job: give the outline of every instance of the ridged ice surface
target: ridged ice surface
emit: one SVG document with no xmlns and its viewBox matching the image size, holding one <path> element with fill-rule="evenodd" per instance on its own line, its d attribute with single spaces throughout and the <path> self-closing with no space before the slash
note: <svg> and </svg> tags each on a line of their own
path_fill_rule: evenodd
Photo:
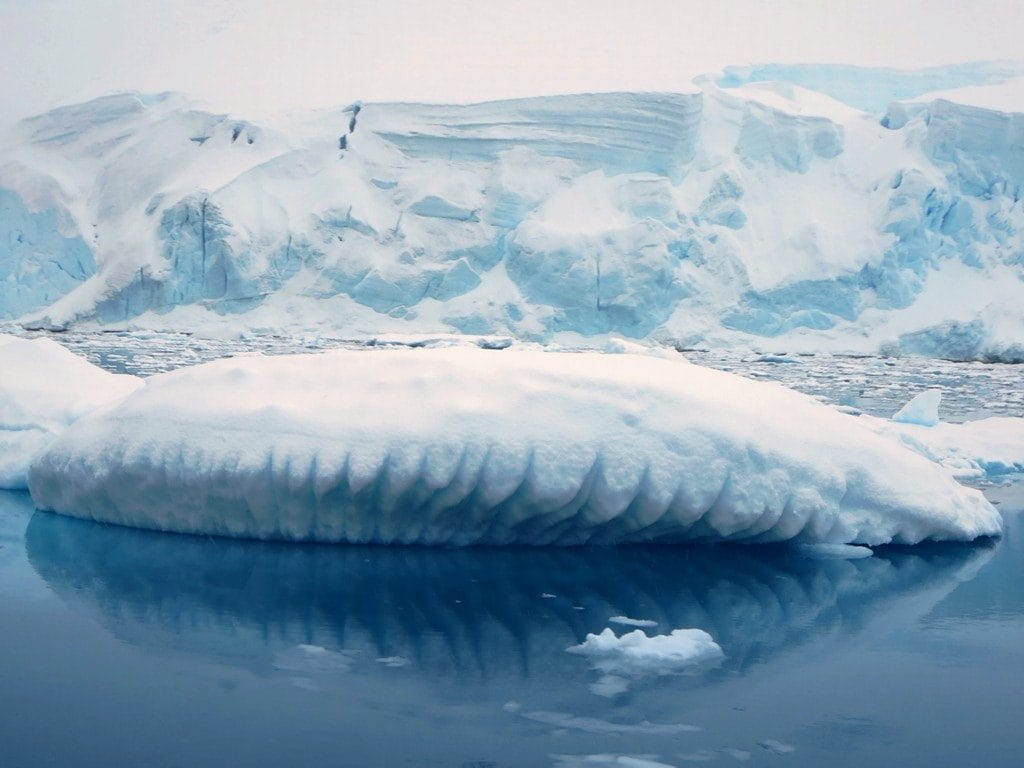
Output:
<svg viewBox="0 0 1024 768">
<path fill-rule="evenodd" d="M 38 507 L 76 516 L 160 530 L 269 539 L 428 544 L 601 544 L 692 539 L 876 544 L 941 539 L 967 540 L 1001 532 L 1001 517 L 979 492 L 962 487 L 931 462 L 852 418 L 787 389 L 680 362 L 648 356 L 450 348 L 372 352 L 339 350 L 319 355 L 225 360 L 153 377 L 121 404 L 80 420 L 34 462 L 29 471 L 29 488 Z"/>
</svg>

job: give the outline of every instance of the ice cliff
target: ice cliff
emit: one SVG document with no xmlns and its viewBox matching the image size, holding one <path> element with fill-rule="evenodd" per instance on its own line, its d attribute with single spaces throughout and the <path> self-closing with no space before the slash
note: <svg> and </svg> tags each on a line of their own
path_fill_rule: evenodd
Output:
<svg viewBox="0 0 1024 768">
<path fill-rule="evenodd" d="M 1024 66 L 978 64 L 912 72 L 821 66 L 736 67 L 698 80 L 689 94 L 621 93 L 551 97 L 459 106 L 372 103 L 257 122 L 205 112 L 181 95 L 115 95 L 21 121 L 0 140 L 0 317 L 30 327 L 61 328 L 73 323 L 201 330 L 212 325 L 364 335 L 393 332 L 501 333 L 534 340 L 612 333 L 680 346 L 736 345 L 920 354 L 959 359 L 1024 360 Z"/>
</svg>

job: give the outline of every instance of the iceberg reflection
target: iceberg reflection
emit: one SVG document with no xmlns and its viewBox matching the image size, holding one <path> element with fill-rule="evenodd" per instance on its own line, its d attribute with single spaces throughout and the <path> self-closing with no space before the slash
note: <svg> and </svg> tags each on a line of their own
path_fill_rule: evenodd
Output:
<svg viewBox="0 0 1024 768">
<path fill-rule="evenodd" d="M 708 547 L 646 547 L 583 549 L 453 549 L 279 544 L 155 533 L 36 512 L 26 529 L 26 552 L 34 570 L 67 602 L 88 605 L 116 638 L 150 649 L 201 654 L 266 675 L 281 667 L 281 656 L 300 646 L 363 657 L 382 666 L 404 667 L 400 673 L 484 677 L 591 677 L 585 662 L 564 652 L 607 627 L 612 616 L 657 622 L 647 633 L 666 634 L 676 628 L 702 628 L 720 644 L 726 659 L 709 677 L 687 679 L 683 684 L 700 686 L 716 676 L 733 675 L 824 633 L 855 633 L 881 616 L 901 615 L 919 601 L 931 606 L 986 562 L 993 549 L 983 546 L 930 546 L 888 551 L 863 560 L 811 560 L 784 548 Z"/>
</svg>

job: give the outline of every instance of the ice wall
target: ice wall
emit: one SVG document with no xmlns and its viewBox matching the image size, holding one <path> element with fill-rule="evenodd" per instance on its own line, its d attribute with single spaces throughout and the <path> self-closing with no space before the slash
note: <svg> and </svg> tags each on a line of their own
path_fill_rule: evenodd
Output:
<svg viewBox="0 0 1024 768">
<path fill-rule="evenodd" d="M 678 345 L 763 345 L 790 349 L 909 353 L 968 359 L 1024 360 L 1024 169 L 1022 111 L 976 107 L 949 88 L 997 83 L 1019 74 L 1020 67 L 996 63 L 907 72 L 832 66 L 759 66 L 699 79 L 692 94 L 579 94 L 472 105 L 360 104 L 262 125 L 197 109 L 183 97 L 122 95 L 61 109 L 22 123 L 0 148 L 1 264 L 10 275 L 0 287 L 0 315 L 44 328 L 87 322 L 201 330 L 208 325 L 361 333 L 499 333 L 544 341 L 558 334 L 618 334 Z"/>
<path fill-rule="evenodd" d="M 0 320 L 16 318 L 49 305 L 76 287 L 95 272 L 93 253 L 80 236 L 71 232 L 64 235 L 60 212 L 52 208 L 32 212 L 21 197 L 12 191 L 0 188 Z"/>
</svg>

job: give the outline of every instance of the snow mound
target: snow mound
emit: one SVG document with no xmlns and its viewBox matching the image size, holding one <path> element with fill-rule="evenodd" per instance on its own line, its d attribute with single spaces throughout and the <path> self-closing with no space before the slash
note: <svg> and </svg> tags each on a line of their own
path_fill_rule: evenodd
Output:
<svg viewBox="0 0 1024 768">
<path fill-rule="evenodd" d="M 938 409 L 941 401 L 941 390 L 933 389 L 918 394 L 903 406 L 891 419 L 895 422 L 913 424 L 928 427 L 933 427 L 939 423 Z"/>
<path fill-rule="evenodd" d="M 929 461 L 848 416 L 782 387 L 659 357 L 453 347 L 415 350 L 335 351 L 319 355 L 230 359 L 158 375 L 120 404 L 78 421 L 32 463 L 28 487 L 39 508 L 102 521 L 186 533 L 307 541 L 448 544 L 603 544 L 646 541 L 727 540 L 875 544 L 972 539 L 1001 532 L 1001 517 L 979 492 L 961 486 Z"/>
<path fill-rule="evenodd" d="M 94 409 L 122 398 L 142 385 L 142 381 L 135 377 L 107 373 L 49 339 L 28 340 L 0 334 L 0 489 L 27 489 L 27 473 L 30 460 L 73 422 Z"/>
</svg>

